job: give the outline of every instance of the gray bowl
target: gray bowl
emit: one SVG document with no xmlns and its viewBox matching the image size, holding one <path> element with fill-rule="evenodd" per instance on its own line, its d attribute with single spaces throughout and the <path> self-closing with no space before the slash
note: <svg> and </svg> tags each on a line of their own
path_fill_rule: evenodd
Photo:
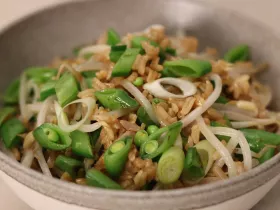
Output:
<svg viewBox="0 0 280 210">
<path fill-rule="evenodd" d="M 201 47 L 210 46 L 218 48 L 221 54 L 227 49 L 235 44 L 246 43 L 251 47 L 253 59 L 258 62 L 265 61 L 270 62 L 271 70 L 261 76 L 262 81 L 269 83 L 274 91 L 274 100 L 271 106 L 275 109 L 280 107 L 278 100 L 280 93 L 278 87 L 280 73 L 278 69 L 280 62 L 278 56 L 280 52 L 280 41 L 269 29 L 230 11 L 188 1 L 182 0 L 143 0 L 139 1 L 125 0 L 105 0 L 101 1 L 85 1 L 65 4 L 39 12 L 16 23 L 2 32 L 0 36 L 0 57 L 1 77 L 0 89 L 3 90 L 13 78 L 17 77 L 24 68 L 30 66 L 48 64 L 52 58 L 58 55 L 69 55 L 74 46 L 93 41 L 101 33 L 109 27 L 113 27 L 122 34 L 141 30 L 152 24 L 158 23 L 165 25 L 170 33 L 178 29 L 184 29 L 186 33 L 197 36 L 200 40 Z M 126 210 L 137 209 L 152 209 L 159 208 L 163 210 L 180 209 L 223 209 L 215 207 L 235 200 L 253 192 L 253 201 L 247 201 L 239 208 L 234 204 L 225 208 L 230 209 L 244 209 L 249 208 L 257 202 L 275 183 L 280 170 L 280 153 L 264 164 L 240 176 L 228 180 L 206 185 L 176 190 L 145 192 L 112 191 L 80 186 L 49 178 L 16 163 L 0 152 L 0 168 L 4 178 L 17 193 L 21 197 L 35 208 L 39 206 L 30 201 L 24 192 L 30 191 L 53 201 L 69 205 L 71 207 L 107 210 L 118 209 Z M 262 188 L 261 194 L 254 194 L 259 188 Z M 46 203 L 43 209 L 49 209 L 49 203 Z"/>
</svg>

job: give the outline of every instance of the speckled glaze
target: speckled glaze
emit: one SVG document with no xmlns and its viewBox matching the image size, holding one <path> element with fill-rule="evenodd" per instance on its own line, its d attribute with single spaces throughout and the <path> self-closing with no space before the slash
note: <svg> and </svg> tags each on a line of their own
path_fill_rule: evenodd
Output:
<svg viewBox="0 0 280 210">
<path fill-rule="evenodd" d="M 271 70 L 261 76 L 261 80 L 269 83 L 274 91 L 274 100 L 271 107 L 280 110 L 280 93 L 278 85 L 280 78 L 279 66 L 280 40 L 267 28 L 232 12 L 183 0 L 143 0 L 139 1 L 127 0 L 102 0 L 70 3 L 43 11 L 24 19 L 3 31 L 0 37 L 0 90 L 3 90 L 12 79 L 19 75 L 26 66 L 47 64 L 55 55 L 67 55 L 74 46 L 91 41 L 109 27 L 115 28 L 121 33 L 131 32 L 141 30 L 149 25 L 156 23 L 166 25 L 170 33 L 180 28 L 189 34 L 197 36 L 200 40 L 201 47 L 208 46 L 216 47 L 223 53 L 228 48 L 238 43 L 247 43 L 252 49 L 254 61 L 267 61 L 271 66 Z M 240 176 L 224 181 L 202 186 L 177 190 L 144 192 L 133 192 L 104 190 L 70 184 L 56 179 L 52 179 L 24 167 L 10 159 L 0 152 L 0 174 L 22 199 L 29 203 L 32 207 L 40 210 L 53 209 L 86 210 L 90 209 L 111 210 L 151 210 L 156 208 L 163 210 L 176 210 L 199 209 L 209 210 L 228 209 L 247 209 L 251 207 L 266 194 L 277 181 L 280 170 L 280 153 L 264 164 Z"/>
</svg>

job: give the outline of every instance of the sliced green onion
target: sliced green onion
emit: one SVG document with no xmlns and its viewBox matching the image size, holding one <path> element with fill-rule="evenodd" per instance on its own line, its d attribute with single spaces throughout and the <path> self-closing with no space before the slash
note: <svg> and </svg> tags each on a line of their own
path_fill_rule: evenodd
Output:
<svg viewBox="0 0 280 210">
<path fill-rule="evenodd" d="M 148 134 L 150 135 L 154 133 L 158 130 L 159 130 L 159 127 L 155 125 L 149 125 L 147 129 Z"/>
<path fill-rule="evenodd" d="M 139 147 L 145 142 L 148 140 L 148 133 L 144 130 L 139 130 L 135 135 L 134 139 L 135 145 Z"/>
<path fill-rule="evenodd" d="M 137 119 L 141 122 L 139 123 L 143 123 L 148 126 L 150 125 L 154 125 L 154 123 L 149 116 L 144 107 L 141 106 L 138 110 L 137 113 Z"/>
<path fill-rule="evenodd" d="M 90 135 L 90 141 L 91 145 L 95 145 L 100 136 L 100 135 L 102 128 L 102 127 L 98 129 L 93 132 L 92 132 L 88 135 Z"/>
<path fill-rule="evenodd" d="M 134 36 L 131 41 L 131 44 L 132 48 L 136 48 L 140 49 L 140 54 L 143 55 L 145 54 L 145 51 L 142 46 L 142 43 L 145 41 L 149 42 L 149 44 L 155 47 L 159 47 L 159 44 L 151 40 L 150 41 L 147 37 L 141 36 Z M 159 63 L 162 64 L 166 58 L 165 53 L 165 51 L 164 50 L 160 48 L 159 56 L 160 60 Z"/>
<path fill-rule="evenodd" d="M 18 103 L 19 97 L 19 89 L 20 83 L 19 79 L 15 79 L 17 80 L 12 81 L 6 90 L 4 94 L 4 96 L 3 100 L 5 104 L 14 104 Z"/>
<path fill-rule="evenodd" d="M 125 146 L 125 142 L 123 141 L 118 141 L 111 146 L 113 147 L 110 147 L 111 154 L 112 152 L 113 154 L 118 152 L 124 148 Z"/>
<path fill-rule="evenodd" d="M 34 82 L 39 83 L 44 83 L 50 80 L 55 76 L 57 75 L 57 69 L 53 68 L 45 67 L 32 67 L 25 69 L 25 72 L 28 78 L 33 80 Z"/>
<path fill-rule="evenodd" d="M 120 41 L 120 37 L 119 35 L 114 29 L 110 28 L 107 32 L 107 44 L 110 45 L 114 45 L 118 44 L 121 40 Z"/>
<path fill-rule="evenodd" d="M 81 73 L 85 80 L 87 84 L 88 88 L 92 88 L 92 82 L 94 77 L 95 79 L 96 75 L 96 71 L 83 71 L 85 72 L 81 72 Z"/>
<path fill-rule="evenodd" d="M 4 143 L 6 148 L 11 148 L 15 146 L 20 143 L 20 137 L 17 135 L 23 133 L 25 130 L 25 128 L 21 121 L 15 118 L 8 120 L 5 122 L 3 124 L 0 128 L 0 135 L 3 140 Z"/>
<path fill-rule="evenodd" d="M 69 103 L 76 99 L 78 94 L 79 90 L 77 82 L 75 78 L 72 74 L 66 73 L 58 80 L 55 86 L 55 90 L 58 100 L 59 104 L 62 106 L 64 106 Z"/>
<path fill-rule="evenodd" d="M 93 88 L 92 83 L 93 85 L 93 78 L 85 78 L 85 81 L 88 88 Z"/>
<path fill-rule="evenodd" d="M 178 122 L 176 122 L 170 125 L 163 127 L 159 129 L 155 132 L 149 135 L 149 140 L 158 139 L 165 133 L 171 131 L 173 129 L 181 128 L 182 124 L 179 120 Z"/>
<path fill-rule="evenodd" d="M 159 129 L 155 132 L 149 136 L 148 140 L 158 140 L 158 142 L 161 142 L 161 143 L 157 149 L 151 153 L 150 154 L 146 153 L 145 148 L 145 143 L 141 145 L 140 151 L 140 155 L 142 159 L 152 159 L 160 155 L 166 151 L 171 147 L 173 146 L 177 138 L 180 133 L 182 127 L 182 123 L 181 122 L 177 122 L 170 125 Z M 163 134 L 166 133 L 162 140 L 160 138 L 162 134 Z"/>
<path fill-rule="evenodd" d="M 96 71 L 83 71 L 85 72 L 81 72 L 82 76 L 86 78 L 92 78 L 96 77 Z"/>
<path fill-rule="evenodd" d="M 112 77 L 117 77 L 128 76 L 130 73 L 134 62 L 136 58 L 140 51 L 140 49 L 136 49 L 128 48 L 122 55 L 119 59 L 115 66 L 114 67 L 112 73 Z"/>
<path fill-rule="evenodd" d="M 46 83 L 42 85 L 40 93 L 40 100 L 43 101 L 50 96 L 55 94 L 56 93 L 55 90 L 56 81 L 55 80 L 51 80 Z"/>
<path fill-rule="evenodd" d="M 172 147 L 165 152 L 164 152 L 159 161 L 157 168 L 157 177 L 160 182 L 164 184 L 170 184 L 176 182 L 180 177 L 184 167 L 184 154 L 183 150 L 178 147 Z"/>
<path fill-rule="evenodd" d="M 142 77 L 138 77 L 134 80 L 133 84 L 138 87 L 143 85 L 144 83 L 144 81 Z"/>
<path fill-rule="evenodd" d="M 166 47 L 165 51 L 168 55 L 169 54 L 173 56 L 176 56 L 177 52 L 176 54 L 176 49 L 170 47 Z"/>
<path fill-rule="evenodd" d="M 210 124 L 212 127 L 230 127 L 227 125 L 225 125 L 221 123 L 215 121 L 211 121 Z M 220 135 L 216 135 L 218 139 L 222 141 L 223 140 L 225 140 L 227 143 L 229 141 L 231 137 L 230 136 Z"/>
<path fill-rule="evenodd" d="M 186 156 L 184 165 L 184 169 L 182 177 L 184 180 L 185 181 L 195 181 L 205 176 L 204 168 L 200 159 L 199 153 L 198 153 L 196 148 L 195 147 L 191 147 L 187 150 L 187 154 Z"/>
<path fill-rule="evenodd" d="M 149 40 L 147 37 L 139 36 L 134 36 L 131 41 L 131 44 L 132 48 L 142 48 L 142 42 L 146 41 L 150 41 Z"/>
<path fill-rule="evenodd" d="M 151 154 L 157 150 L 159 145 L 157 141 L 155 140 L 149 140 L 145 142 L 143 148 L 146 154 Z"/>
<path fill-rule="evenodd" d="M 72 140 L 72 150 L 74 154 L 87 158 L 93 158 L 92 146 L 91 146 L 90 142 L 90 138 L 88 134 L 77 130 L 72 132 L 71 132 L 70 136 Z"/>
<path fill-rule="evenodd" d="M 201 163 L 202 161 L 203 168 L 205 172 L 206 175 L 212 166 L 214 161 L 213 156 L 216 150 L 215 149 L 207 140 L 203 140 L 196 144 L 195 147 L 200 157 Z"/>
<path fill-rule="evenodd" d="M 224 59 L 225 60 L 229 62 L 234 63 L 238 61 L 247 61 L 249 58 L 250 54 L 248 45 L 239 45 L 237 46 L 232 48 L 225 54 Z"/>
<path fill-rule="evenodd" d="M 50 141 L 55 143 L 59 142 L 59 135 L 54 130 L 47 127 L 43 128 L 43 130 L 49 140 Z"/>
<path fill-rule="evenodd" d="M 267 161 L 273 157 L 275 153 L 275 148 L 267 148 L 269 149 L 265 152 L 261 158 L 259 158 L 259 163 L 261 164 Z"/>
<path fill-rule="evenodd" d="M 119 60 L 123 53 L 126 51 L 127 47 L 126 45 L 120 45 L 118 46 L 112 46 L 111 49 L 109 56 L 111 61 L 115 63 Z"/>
<path fill-rule="evenodd" d="M 89 170 L 88 170 L 86 174 L 86 181 L 88 185 L 100 188 L 112 189 L 119 190 L 123 188 L 117 183 L 111 179 L 101 172 L 93 168 Z"/>
<path fill-rule="evenodd" d="M 45 123 L 35 129 L 33 132 L 34 137 L 39 144 L 44 148 L 53 150 L 57 151 L 66 149 L 71 146 L 72 141 L 68 133 L 67 133 L 63 131 L 57 126 L 53 124 Z"/>
<path fill-rule="evenodd" d="M 162 78 L 167 77 L 174 77 L 172 78 L 180 77 L 178 76 L 171 71 L 167 68 L 165 68 L 159 73 L 161 73 L 161 77 L 164 77 Z"/>
<path fill-rule="evenodd" d="M 219 97 L 216 101 L 215 103 L 218 103 L 225 104 L 229 102 L 229 99 L 224 96 L 220 95 L 222 96 L 219 96 Z"/>
<path fill-rule="evenodd" d="M 132 143 L 132 138 L 131 136 L 127 136 L 113 143 L 106 151 L 104 155 L 104 159 L 106 171 L 113 177 L 119 177 L 121 174 L 128 158 L 128 154 L 130 150 Z M 125 145 L 122 144 L 124 143 Z"/>
<path fill-rule="evenodd" d="M 66 172 L 73 178 L 77 177 L 76 176 L 77 170 L 82 167 L 83 167 L 83 163 L 82 162 L 72 158 L 61 155 L 60 155 L 56 158 L 55 162 L 55 166 L 61 170 L 61 171 Z"/>
<path fill-rule="evenodd" d="M 147 41 L 153 46 L 157 47 L 159 46 L 158 43 L 154 42 L 155 41 L 150 40 L 146 37 L 142 36 L 134 36 L 131 41 L 131 44 L 132 48 L 141 48 L 142 50 L 142 42 Z"/>
<path fill-rule="evenodd" d="M 265 145 L 273 145 L 277 146 L 280 145 L 280 136 L 279 134 L 271 133 L 266 131 L 254 129 L 241 129 L 245 137 L 249 144 L 251 150 L 258 153 L 262 149 L 263 149 Z"/>
<path fill-rule="evenodd" d="M 10 116 L 16 113 L 16 108 L 12 107 L 5 107 L 1 109 L 0 112 L 0 127 L 4 121 Z"/>
<path fill-rule="evenodd" d="M 135 108 L 140 105 L 138 103 L 138 102 L 129 96 L 128 93 L 121 89 L 115 89 L 111 88 L 113 89 L 107 89 L 100 91 L 96 91 L 95 94 L 96 97 L 103 106 L 110 109 L 111 110 L 115 110 L 125 108 Z"/>
<path fill-rule="evenodd" d="M 164 62 L 163 66 L 169 69 L 167 70 L 178 76 L 183 77 L 187 77 L 198 78 L 210 72 L 211 72 L 212 68 L 211 64 L 209 61 L 201 60 L 187 59 L 182 60 L 168 61 Z"/>
</svg>

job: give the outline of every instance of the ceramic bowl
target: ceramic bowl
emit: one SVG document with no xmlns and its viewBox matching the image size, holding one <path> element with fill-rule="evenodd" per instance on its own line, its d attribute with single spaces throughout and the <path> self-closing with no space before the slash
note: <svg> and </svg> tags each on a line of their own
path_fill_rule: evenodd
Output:
<svg viewBox="0 0 280 210">
<path fill-rule="evenodd" d="M 21 20 L 3 31 L 0 36 L 0 90 L 4 89 L 12 79 L 19 75 L 25 67 L 30 66 L 47 64 L 54 57 L 58 55 L 68 55 L 73 47 L 83 43 L 88 43 L 109 27 L 113 27 L 122 34 L 141 30 L 152 24 L 158 23 L 167 26 L 169 34 L 181 28 L 188 34 L 197 36 L 200 40 L 200 47 L 211 46 L 218 48 L 221 53 L 235 44 L 246 43 L 251 47 L 253 59 L 258 62 L 265 61 L 270 62 L 271 70 L 261 76 L 262 81 L 269 83 L 274 91 L 274 100 L 271 107 L 280 110 L 278 85 L 280 81 L 279 61 L 280 47 L 280 40 L 267 28 L 230 11 L 183 0 L 143 0 L 139 1 L 127 0 L 101 0 L 99 1 L 85 1 L 69 3 L 45 10 Z M 280 171 L 280 153 L 266 163 L 240 176 L 228 180 L 206 185 L 176 190 L 144 192 L 111 191 L 81 186 L 46 177 L 39 173 L 23 167 L 0 152 L 0 162 L 1 176 L 17 195 L 33 208 L 37 210 L 61 209 L 78 210 L 94 209 L 99 210 L 151 210 L 155 209 L 170 210 L 202 209 L 207 210 L 242 210 L 249 209 L 261 199 L 273 186 L 278 180 L 278 175 Z"/>
</svg>

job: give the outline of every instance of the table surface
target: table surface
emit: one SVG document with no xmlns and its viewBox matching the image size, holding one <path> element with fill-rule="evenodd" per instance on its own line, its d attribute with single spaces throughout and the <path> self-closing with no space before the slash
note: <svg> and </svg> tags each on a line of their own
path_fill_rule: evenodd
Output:
<svg viewBox="0 0 280 210">
<path fill-rule="evenodd" d="M 208 0 L 225 8 L 229 8 L 264 23 L 275 30 L 275 32 L 280 34 L 280 26 L 278 21 L 280 17 L 279 9 L 280 1 L 276 0 Z M 0 0 L 0 29 L 7 26 L 12 22 L 20 18 L 37 10 L 51 5 L 65 2 L 70 0 L 8 0 Z M 1 209 L 8 210 L 33 210 L 25 204 L 16 197 L 8 188 L 4 182 L 0 179 L 0 197 Z M 280 209 L 280 199 L 278 199 L 279 195 L 280 187 L 280 182 L 268 193 L 269 194 L 252 209 L 255 210 L 275 210 Z"/>
</svg>

